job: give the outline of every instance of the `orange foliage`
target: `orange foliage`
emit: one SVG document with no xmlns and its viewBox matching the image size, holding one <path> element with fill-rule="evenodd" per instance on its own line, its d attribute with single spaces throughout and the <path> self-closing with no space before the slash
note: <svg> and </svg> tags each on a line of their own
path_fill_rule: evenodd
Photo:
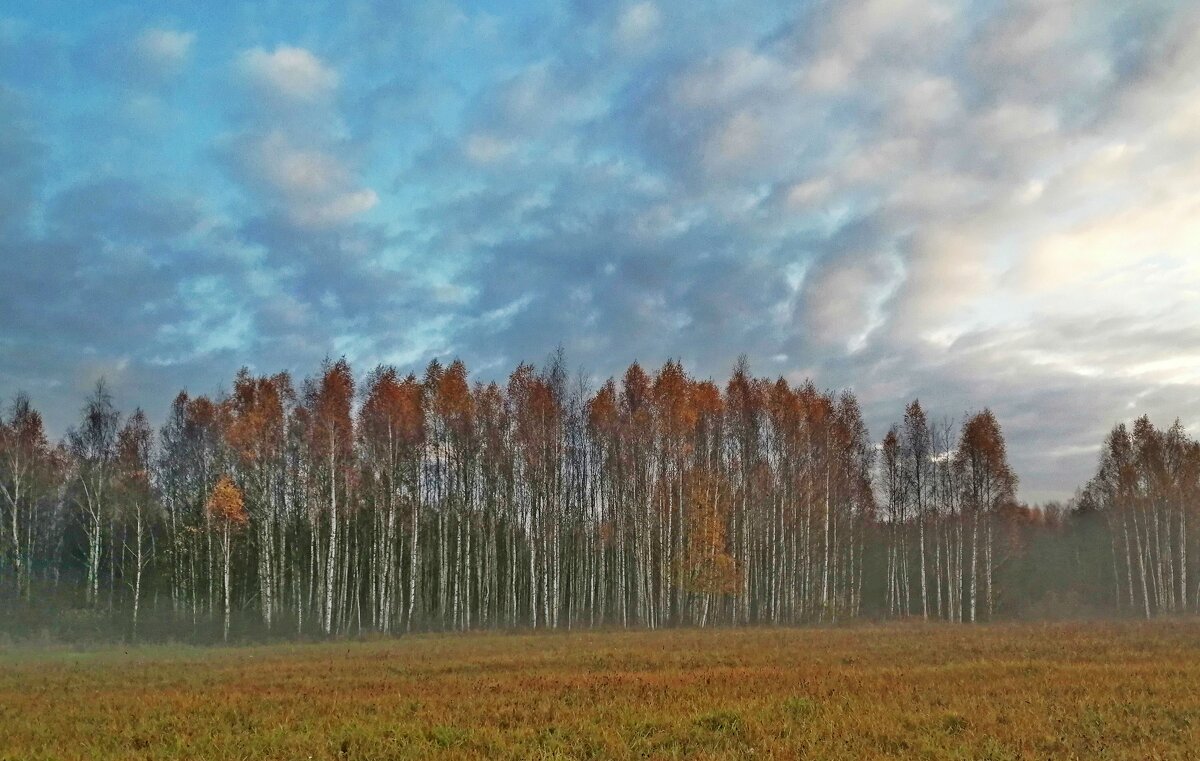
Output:
<svg viewBox="0 0 1200 761">
<path fill-rule="evenodd" d="M 723 411 L 723 403 L 719 389 L 710 379 L 695 384 L 692 391 L 694 405 L 699 418 L 710 418 L 719 417 Z"/>
<path fill-rule="evenodd" d="M 636 361 L 627 370 L 622 380 L 622 388 L 621 403 L 623 410 L 631 419 L 635 419 L 642 415 L 650 394 L 650 378 Z"/>
<path fill-rule="evenodd" d="M 614 383 L 610 378 L 593 397 L 587 402 L 586 409 L 589 428 L 590 432 L 608 438 L 615 436 L 619 425 L 619 413 L 617 407 L 617 391 Z"/>
<path fill-rule="evenodd" d="M 222 475 L 218 480 L 211 493 L 207 502 L 207 509 L 210 516 L 217 521 L 225 523 L 231 526 L 243 526 L 248 523 L 249 517 L 245 507 L 242 492 L 228 475 Z"/>
<path fill-rule="evenodd" d="M 467 369 L 461 360 L 455 359 L 438 377 L 434 395 L 433 406 L 436 413 L 444 420 L 449 431 L 461 440 L 471 436 L 474 405 L 467 378 Z"/>
<path fill-rule="evenodd" d="M 726 529 L 730 509 L 729 490 L 721 477 L 697 468 L 688 474 L 686 484 L 689 500 L 689 527 L 684 562 L 685 566 L 684 581 L 689 591 L 711 594 L 729 594 L 737 591 L 740 574 L 735 559 L 728 551 Z"/>
<path fill-rule="evenodd" d="M 385 442 L 395 437 L 400 445 L 407 447 L 417 447 L 424 438 L 425 415 L 422 401 L 423 389 L 414 376 L 410 375 L 401 381 L 394 367 L 381 367 L 374 372 L 368 382 L 367 398 L 360 413 L 362 435 L 369 441 Z"/>
<path fill-rule="evenodd" d="M 347 459 L 351 452 L 352 438 L 351 406 L 354 395 L 354 382 L 351 370 L 346 360 L 343 358 L 332 364 L 327 363 L 320 377 L 307 383 L 305 398 L 305 416 L 308 427 L 310 445 L 316 458 L 322 459 L 333 455 Z"/>
<path fill-rule="evenodd" d="M 508 388 L 516 424 L 515 438 L 526 461 L 531 466 L 543 465 L 549 467 L 549 459 L 558 440 L 563 414 L 559 399 L 554 388 L 548 380 L 535 374 L 531 365 L 522 363 L 510 377 Z"/>
<path fill-rule="evenodd" d="M 252 378 L 246 368 L 242 368 L 235 378 L 233 394 L 227 402 L 229 420 L 225 433 L 226 441 L 245 465 L 252 467 L 276 457 L 283 449 L 285 438 L 285 420 L 284 401 L 292 395 L 290 378 L 285 372 L 272 377 Z"/>
<path fill-rule="evenodd" d="M 692 381 L 687 375 L 678 361 L 668 361 L 655 377 L 653 385 L 653 397 L 668 437 L 689 435 L 697 422 L 698 413 L 692 394 Z"/>
</svg>

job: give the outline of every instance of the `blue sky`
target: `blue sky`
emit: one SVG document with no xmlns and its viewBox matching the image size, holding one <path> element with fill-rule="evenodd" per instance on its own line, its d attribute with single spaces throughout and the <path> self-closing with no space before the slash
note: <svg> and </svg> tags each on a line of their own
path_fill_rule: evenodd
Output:
<svg viewBox="0 0 1200 761">
<path fill-rule="evenodd" d="M 540 361 L 558 345 L 596 381 L 637 360 L 652 366 L 676 356 L 695 374 L 722 379 L 742 352 L 757 373 L 856 389 L 877 438 L 915 396 L 941 418 L 991 405 L 1005 427 L 1027 500 L 1066 496 L 1090 474 L 1103 432 L 1142 411 L 1200 429 L 1200 13 L 1194 4 L 1157 2 L 702 2 L 350 2 L 322 3 L 6 3 L 0 10 L 0 396 L 27 390 L 59 434 L 67 427 L 90 383 L 105 375 L 125 408 L 141 405 L 158 421 L 176 391 L 214 392 L 238 370 L 312 372 L 324 356 L 346 355 L 361 373 L 382 361 L 417 370 L 431 358 L 461 356 L 481 379 L 505 375 L 519 360 Z"/>
</svg>

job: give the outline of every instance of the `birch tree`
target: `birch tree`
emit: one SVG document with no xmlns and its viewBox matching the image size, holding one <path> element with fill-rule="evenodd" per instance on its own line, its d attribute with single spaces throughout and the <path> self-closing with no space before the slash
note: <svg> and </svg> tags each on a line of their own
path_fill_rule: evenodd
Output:
<svg viewBox="0 0 1200 761">
<path fill-rule="evenodd" d="M 98 381 L 83 407 L 80 424 L 68 432 L 69 447 L 75 469 L 75 502 L 79 509 L 80 521 L 86 540 L 86 582 L 85 591 L 87 602 L 93 606 L 98 603 L 102 556 L 105 536 L 103 532 L 111 517 L 112 508 L 110 494 L 120 417 L 103 379 Z"/>
<path fill-rule="evenodd" d="M 58 464 L 47 441 L 40 414 L 32 408 L 28 396 L 20 393 L 12 400 L 7 418 L 0 418 L 0 516 L 2 520 L 4 541 L 0 543 L 5 549 L 13 575 L 14 588 L 18 596 L 28 598 L 35 552 L 35 539 L 39 534 L 39 512 L 47 495 L 53 491 L 58 477 Z"/>
<path fill-rule="evenodd" d="M 968 602 L 969 621 L 976 622 L 980 588 L 979 573 L 982 566 L 984 574 L 983 586 L 990 618 L 994 611 L 993 586 L 993 536 L 995 521 L 1002 507 L 1014 500 L 1017 479 L 1007 461 L 1006 445 L 998 422 L 990 410 L 986 409 L 970 418 L 964 423 L 956 455 L 956 466 L 962 474 L 963 503 L 969 517 L 970 531 Z M 981 522 L 983 526 L 982 547 L 980 533 Z"/>
<path fill-rule="evenodd" d="M 155 536 L 159 523 L 159 510 L 152 480 L 152 457 L 153 435 L 145 414 L 138 408 L 128 419 L 117 437 L 114 494 L 122 525 L 122 573 L 130 593 L 131 635 L 136 640 L 146 571 L 155 558 Z"/>
<path fill-rule="evenodd" d="M 232 578 L 232 561 L 234 553 L 233 543 L 239 530 L 247 524 L 249 519 L 245 507 L 242 492 L 228 475 L 222 475 L 218 480 L 207 502 L 208 514 L 219 529 L 223 573 L 222 578 L 223 584 L 222 597 L 224 614 L 223 619 L 223 639 L 227 641 L 230 627 L 233 591 Z"/>
</svg>

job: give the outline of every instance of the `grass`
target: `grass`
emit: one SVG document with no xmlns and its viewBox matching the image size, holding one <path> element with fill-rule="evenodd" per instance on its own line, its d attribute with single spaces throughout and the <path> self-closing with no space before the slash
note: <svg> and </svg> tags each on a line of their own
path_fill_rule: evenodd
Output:
<svg viewBox="0 0 1200 761">
<path fill-rule="evenodd" d="M 1200 740 L 1200 621 L 1144 624 L 1003 625 L 976 627 L 885 625 L 847 628 L 533 634 L 422 635 L 382 641 L 232 648 L 152 647 L 82 651 L 10 649 L 0 651 L 0 759 L 108 759 L 739 758 L 1116 759 L 1195 758 Z"/>
</svg>

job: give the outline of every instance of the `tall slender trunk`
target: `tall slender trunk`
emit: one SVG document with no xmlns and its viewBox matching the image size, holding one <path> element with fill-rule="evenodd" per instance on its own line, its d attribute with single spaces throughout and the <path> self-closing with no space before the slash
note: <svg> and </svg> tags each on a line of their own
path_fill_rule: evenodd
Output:
<svg viewBox="0 0 1200 761">
<path fill-rule="evenodd" d="M 325 567 L 325 583 L 322 626 L 324 634 L 328 635 L 332 632 L 334 621 L 335 588 L 337 576 L 338 534 L 339 526 L 337 504 L 337 488 L 335 443 L 331 432 L 330 440 L 329 469 L 329 539 Z"/>
<path fill-rule="evenodd" d="M 969 599 L 969 608 L 970 622 L 974 624 L 977 620 L 978 568 L 978 536 L 979 510 L 976 506 L 972 511 L 971 558 L 971 569 Z"/>
<path fill-rule="evenodd" d="M 927 577 L 926 568 L 927 564 L 926 560 L 925 517 L 923 510 L 918 510 L 919 546 L 920 579 L 921 591 L 922 613 L 923 619 L 927 620 L 929 612 L 928 600 Z"/>
<path fill-rule="evenodd" d="M 1178 506 L 1179 514 L 1178 550 L 1179 559 L 1178 584 L 1180 607 L 1185 610 L 1188 606 L 1187 591 L 1187 546 L 1186 523 L 1186 507 L 1182 495 L 1182 489 L 1180 489 L 1180 497 Z"/>
<path fill-rule="evenodd" d="M 137 506 L 135 517 L 135 563 L 132 606 L 132 617 L 131 636 L 135 641 L 137 637 L 137 633 L 143 571 L 145 564 L 143 557 L 144 546 L 143 523 L 140 505 Z"/>
<path fill-rule="evenodd" d="M 989 621 L 994 620 L 993 565 L 993 540 L 992 521 L 990 515 L 986 521 L 986 544 L 985 549 L 986 571 L 986 591 L 988 607 L 988 615 Z"/>
<path fill-rule="evenodd" d="M 230 527 L 229 522 L 225 520 L 222 530 L 223 578 L 223 598 L 224 606 L 223 629 L 223 640 L 228 642 L 231 618 L 231 563 L 232 551 L 230 539 Z"/>
</svg>

